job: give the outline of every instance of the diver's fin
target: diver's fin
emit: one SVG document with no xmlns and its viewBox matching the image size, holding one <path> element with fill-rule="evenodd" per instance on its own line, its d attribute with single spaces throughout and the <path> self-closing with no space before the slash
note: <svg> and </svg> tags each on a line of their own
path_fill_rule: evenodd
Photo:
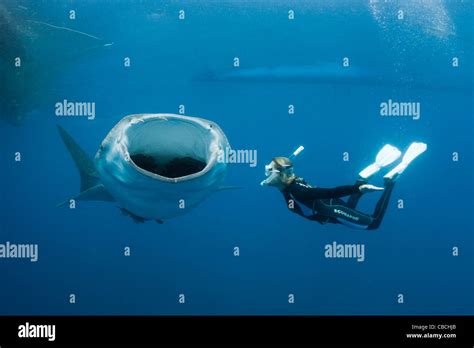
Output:
<svg viewBox="0 0 474 348">
<path fill-rule="evenodd" d="M 382 168 L 387 166 L 391 164 L 395 161 L 401 156 L 401 152 L 395 147 L 389 144 L 387 144 L 380 150 L 376 156 L 375 162 L 364 169 L 359 173 L 359 176 L 366 179 L 378 172 Z"/>
<path fill-rule="evenodd" d="M 380 187 L 369 184 L 364 184 L 358 187 L 361 192 L 371 192 L 378 191 L 382 191 L 385 189 L 382 187 Z"/>
<path fill-rule="evenodd" d="M 57 125 L 58 130 L 61 137 L 65 145 L 72 157 L 79 171 L 81 179 L 80 191 L 83 192 L 99 184 L 100 184 L 98 173 L 96 171 L 93 161 L 89 157 L 84 151 L 66 131 L 59 125 Z"/>
<path fill-rule="evenodd" d="M 421 154 L 426 151 L 427 147 L 426 143 L 413 142 L 408 148 L 403 157 L 401 162 L 394 168 L 383 177 L 393 181 L 397 179 L 414 159 L 418 157 Z"/>
<path fill-rule="evenodd" d="M 74 197 L 71 198 L 77 201 L 78 200 L 87 200 L 106 201 L 110 201 L 112 202 L 116 200 L 109 194 L 109 193 L 102 184 L 99 184 L 86 190 Z M 57 205 L 57 207 L 61 207 L 67 204 L 71 201 L 66 201 Z"/>
</svg>

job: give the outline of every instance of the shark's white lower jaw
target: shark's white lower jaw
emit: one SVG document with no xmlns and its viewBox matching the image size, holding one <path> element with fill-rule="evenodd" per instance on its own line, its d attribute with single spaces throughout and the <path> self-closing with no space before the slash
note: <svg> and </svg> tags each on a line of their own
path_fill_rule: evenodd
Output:
<svg viewBox="0 0 474 348">
<path fill-rule="evenodd" d="M 203 122 L 177 117 L 150 116 L 131 122 L 129 127 L 124 130 L 124 144 L 131 160 L 131 165 L 144 175 L 168 182 L 177 182 L 189 180 L 205 174 L 216 161 L 218 141 L 215 133 L 210 125 Z"/>
</svg>

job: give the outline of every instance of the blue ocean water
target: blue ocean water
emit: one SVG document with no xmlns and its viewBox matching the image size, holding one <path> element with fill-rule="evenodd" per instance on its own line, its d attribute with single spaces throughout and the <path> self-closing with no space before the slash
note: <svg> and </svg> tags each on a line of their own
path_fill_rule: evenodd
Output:
<svg viewBox="0 0 474 348">
<path fill-rule="evenodd" d="M 20 40 L 2 55 L 9 58 L 19 46 L 32 53 L 24 63 L 32 75 L 20 86 L 12 79 L 2 86 L 4 93 L 22 98 L 21 114 L 3 113 L 0 124 L 2 197 L 0 242 L 39 244 L 39 260 L 0 259 L 0 314 L 163 314 L 167 315 L 300 314 L 344 315 L 349 314 L 474 314 L 473 173 L 473 1 L 123 1 L 2 1 L 1 5 Z M 257 149 L 258 165 L 230 164 L 225 184 L 241 186 L 240 190 L 218 192 L 184 216 L 157 224 L 153 222 L 138 224 L 121 214 L 115 203 L 78 201 L 76 209 L 55 206 L 79 192 L 79 175 L 55 128 L 61 124 L 92 158 L 109 130 L 124 116 L 137 113 L 178 113 L 180 104 L 185 106 L 185 115 L 207 118 L 220 125 L 234 149 Z M 306 148 L 295 161 L 295 171 L 314 186 L 331 187 L 353 183 L 359 171 L 372 162 L 378 150 L 387 142 L 404 150 L 413 140 L 428 143 L 428 150 L 407 169 L 397 184 L 381 228 L 374 231 L 351 230 L 341 225 L 319 225 L 289 212 L 278 190 L 258 185 L 264 177 L 264 166 L 275 156 L 288 156 L 299 144 Z M 56 117 L 54 104 L 63 100 L 95 102 L 96 119 Z M 334 242 L 365 245 L 365 261 L 325 258 L 324 247 Z M 420 118 L 380 116 L 380 104 L 389 100 L 420 103 Z M 371 213 L 380 194 L 373 193 L 363 198 L 360 210 Z M 234 78 L 252 69 L 257 75 L 252 79 Z M 179 293 L 186 295 L 186 304 L 178 303 Z M 131 247 L 131 256 L 124 256 L 124 247 Z M 271 73 L 273 68 L 284 72 L 279 77 Z M 295 303 L 288 303 L 288 294 L 294 294 Z M 130 58 L 130 67 L 124 67 L 124 58 Z M 288 114 L 289 105 L 294 105 L 295 114 Z M 234 256 L 234 247 L 239 247 L 241 256 Z M 348 78 L 344 69 L 355 71 Z M 381 174 L 373 182 L 382 184 Z M 341 67 L 346 57 L 350 66 Z M 11 37 L 3 34 L 2 44 Z M 22 161 L 14 161 L 18 151 Z M 73 305 L 69 294 L 77 296 Z M 63 28 L 94 36 L 85 36 Z M 6 58 L 0 64 L 12 64 Z"/>
</svg>

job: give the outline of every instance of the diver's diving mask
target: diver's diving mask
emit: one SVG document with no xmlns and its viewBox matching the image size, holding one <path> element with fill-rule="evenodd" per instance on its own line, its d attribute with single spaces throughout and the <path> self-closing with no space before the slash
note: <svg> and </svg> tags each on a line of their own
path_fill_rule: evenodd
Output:
<svg viewBox="0 0 474 348">
<path fill-rule="evenodd" d="M 277 178 L 280 173 L 280 170 L 276 169 L 275 166 L 275 162 L 272 161 L 270 164 L 266 165 L 265 166 L 265 176 L 268 177 L 259 184 L 262 186 L 266 186 L 270 184 Z"/>
<path fill-rule="evenodd" d="M 265 166 L 265 175 L 267 178 L 260 183 L 262 186 L 266 186 L 272 184 L 276 180 L 278 176 L 282 173 L 289 175 L 293 174 L 294 170 L 293 171 L 293 167 L 288 167 L 286 168 L 279 165 L 274 161 L 271 162 L 271 163 Z"/>
<path fill-rule="evenodd" d="M 275 181 L 279 176 L 279 175 L 283 173 L 287 175 L 292 175 L 294 172 L 293 166 L 290 160 L 291 159 L 297 156 L 304 150 L 304 146 L 299 146 L 287 159 L 283 158 L 277 157 L 272 160 L 269 164 L 265 166 L 265 176 L 268 177 L 259 184 L 262 186 L 266 186 L 276 182 Z M 281 159 L 285 160 L 285 163 L 281 165 L 276 162 Z"/>
<path fill-rule="evenodd" d="M 280 171 L 274 167 L 274 163 L 273 160 L 270 164 L 266 165 L 265 166 L 265 176 L 268 177 L 271 175 L 275 173 L 279 173 Z"/>
</svg>

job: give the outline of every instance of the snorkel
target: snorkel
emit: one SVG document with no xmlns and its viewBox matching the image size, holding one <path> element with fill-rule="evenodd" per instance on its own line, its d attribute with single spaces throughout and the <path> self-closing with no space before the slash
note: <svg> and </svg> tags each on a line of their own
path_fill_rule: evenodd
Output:
<svg viewBox="0 0 474 348">
<path fill-rule="evenodd" d="M 265 174 L 267 178 L 260 183 L 261 186 L 267 186 L 269 185 L 277 178 L 281 171 L 274 167 L 274 160 L 272 160 L 269 164 L 265 165 Z M 287 158 L 292 159 L 299 155 L 304 149 L 304 146 L 300 146 Z"/>
<path fill-rule="evenodd" d="M 291 159 L 299 155 L 304 149 L 304 147 L 303 146 L 299 146 L 289 157 L 289 159 Z"/>
</svg>

